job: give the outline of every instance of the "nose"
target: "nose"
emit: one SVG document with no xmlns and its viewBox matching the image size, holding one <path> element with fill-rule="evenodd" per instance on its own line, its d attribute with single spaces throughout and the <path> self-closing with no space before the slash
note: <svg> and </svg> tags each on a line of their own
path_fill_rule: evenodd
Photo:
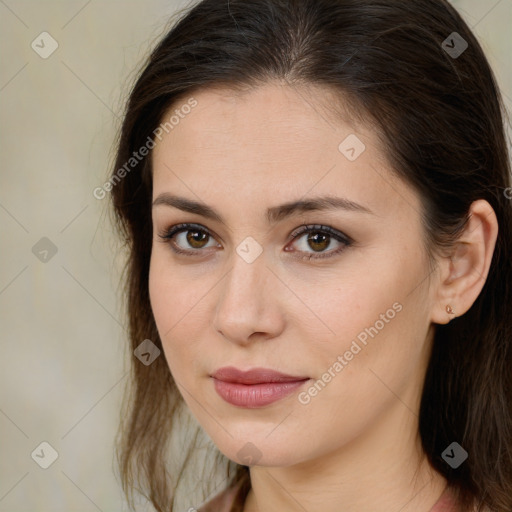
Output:
<svg viewBox="0 0 512 512">
<path fill-rule="evenodd" d="M 247 345 L 257 339 L 269 339 L 280 335 L 284 327 L 285 318 L 284 311 L 279 299 L 282 295 L 279 291 L 283 285 L 268 267 L 264 252 L 254 261 L 249 263 L 236 253 L 233 258 L 233 266 L 219 285 L 220 293 L 213 324 L 215 329 L 226 339 L 233 343 L 241 345 Z"/>
</svg>

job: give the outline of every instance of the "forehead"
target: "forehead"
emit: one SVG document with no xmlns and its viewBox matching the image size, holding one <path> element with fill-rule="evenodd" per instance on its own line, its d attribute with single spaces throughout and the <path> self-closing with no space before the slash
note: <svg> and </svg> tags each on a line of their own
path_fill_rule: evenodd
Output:
<svg viewBox="0 0 512 512">
<path fill-rule="evenodd" d="M 181 109 L 188 111 L 179 118 L 175 117 L 174 126 L 168 126 L 164 137 L 178 143 L 186 143 L 185 147 L 179 145 L 179 149 L 194 147 L 217 148 L 220 144 L 229 145 L 229 140 L 251 146 L 265 143 L 268 152 L 277 149 L 276 145 L 292 147 L 296 152 L 301 147 L 305 149 L 313 149 L 323 139 L 327 145 L 331 141 L 325 137 L 330 133 L 335 138 L 344 131 L 363 130 L 366 140 L 373 136 L 372 131 L 360 124 L 356 127 L 347 107 L 329 88 L 311 85 L 291 86 L 275 82 L 271 82 L 261 86 L 234 90 L 219 86 L 197 90 L 193 95 L 196 105 L 192 110 L 186 105 L 192 97 L 180 97 L 163 117 L 163 122 L 169 119 L 174 112 L 178 113 Z M 330 148 L 333 152 L 337 149 L 336 145 Z"/>
<path fill-rule="evenodd" d="M 258 87 L 236 91 L 220 87 L 201 89 L 189 97 L 181 97 L 164 115 L 160 126 L 164 128 L 153 152 L 153 161 L 157 170 L 162 159 L 169 165 L 175 163 L 195 165 L 194 172 L 221 167 L 226 170 L 233 168 L 246 171 L 257 168 L 260 174 L 266 169 L 280 168 L 283 175 L 287 163 L 294 165 L 297 173 L 304 167 L 310 168 L 313 159 L 318 167 L 327 161 L 333 162 L 339 155 L 339 144 L 345 136 L 357 130 L 366 145 L 375 146 L 375 135 L 369 130 L 353 124 L 347 116 L 336 116 L 333 112 L 332 95 L 328 89 L 308 86 L 294 87 L 272 82 Z M 192 108 L 185 108 L 192 98 L 197 104 Z"/>
</svg>

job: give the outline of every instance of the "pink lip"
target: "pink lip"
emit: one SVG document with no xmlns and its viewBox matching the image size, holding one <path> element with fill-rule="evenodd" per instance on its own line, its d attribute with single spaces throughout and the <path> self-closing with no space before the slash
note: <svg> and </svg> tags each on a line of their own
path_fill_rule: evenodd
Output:
<svg viewBox="0 0 512 512">
<path fill-rule="evenodd" d="M 239 407 L 252 408 L 261 407 L 270 404 L 287 396 L 307 381 L 309 377 L 287 375 L 270 369 L 261 368 L 257 368 L 247 371 L 239 370 L 233 367 L 225 367 L 216 371 L 213 375 L 215 390 L 226 402 Z"/>
</svg>

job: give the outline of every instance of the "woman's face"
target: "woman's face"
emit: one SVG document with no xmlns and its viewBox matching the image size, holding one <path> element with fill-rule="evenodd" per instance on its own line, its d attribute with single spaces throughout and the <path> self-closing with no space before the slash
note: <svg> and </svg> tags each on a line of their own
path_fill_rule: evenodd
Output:
<svg viewBox="0 0 512 512">
<path fill-rule="evenodd" d="M 270 83 L 243 95 L 224 90 L 204 90 L 174 107 L 163 120 L 180 113 L 163 131 L 153 152 L 153 242 L 149 280 L 151 304 L 169 367 L 188 407 L 217 446 L 229 458 L 244 465 L 287 466 L 348 450 L 364 439 L 369 449 L 410 434 L 416 439 L 417 413 L 432 334 L 433 282 L 423 244 L 419 199 L 412 189 L 392 175 L 373 131 L 328 114 L 329 93 L 321 88 L 297 89 Z M 224 366 L 245 371 L 261 367 L 295 377 L 293 382 L 271 384 L 269 374 L 256 375 L 253 385 L 222 382 L 211 375 Z M 166 241 L 161 238 L 173 225 L 194 224 Z M 185 210 L 184 201 L 200 204 L 202 212 Z M 317 207 L 300 207 L 317 200 Z M 181 204 L 170 196 L 184 198 Z"/>
</svg>

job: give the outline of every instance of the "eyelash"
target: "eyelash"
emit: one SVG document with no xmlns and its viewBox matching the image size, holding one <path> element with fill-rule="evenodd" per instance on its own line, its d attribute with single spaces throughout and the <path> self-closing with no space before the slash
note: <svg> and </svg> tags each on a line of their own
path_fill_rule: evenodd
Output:
<svg viewBox="0 0 512 512">
<path fill-rule="evenodd" d="M 329 235 L 339 242 L 343 244 L 340 248 L 323 253 L 306 253 L 306 255 L 298 256 L 299 259 L 306 260 L 317 260 L 332 257 L 340 253 L 348 247 L 352 245 L 353 241 L 350 237 L 328 226 L 316 224 L 314 225 L 303 225 L 292 233 L 292 242 L 296 240 L 306 233 L 319 233 Z M 172 251 L 178 254 L 195 257 L 200 256 L 200 249 L 192 250 L 189 251 L 181 249 L 175 245 L 174 237 L 181 232 L 193 231 L 198 231 L 204 233 L 213 238 L 210 232 L 205 228 L 199 224 L 187 223 L 183 223 L 171 227 L 158 234 L 162 242 L 170 245 Z"/>
</svg>

